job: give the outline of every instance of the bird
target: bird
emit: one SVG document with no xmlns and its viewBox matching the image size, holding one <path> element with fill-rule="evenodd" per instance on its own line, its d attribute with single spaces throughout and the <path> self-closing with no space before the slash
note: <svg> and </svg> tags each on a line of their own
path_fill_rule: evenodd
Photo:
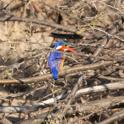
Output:
<svg viewBox="0 0 124 124">
<path fill-rule="evenodd" d="M 64 53 L 67 52 L 77 53 L 75 49 L 74 48 L 69 46 L 69 43 L 66 42 L 62 40 L 58 40 L 60 41 L 56 41 L 53 45 L 52 47 L 54 47 L 54 50 L 51 51 L 48 57 L 48 65 L 51 71 L 52 75 L 54 79 L 54 80 L 58 80 L 59 73 L 63 70 L 64 63 L 65 59 L 65 57 Z"/>
</svg>

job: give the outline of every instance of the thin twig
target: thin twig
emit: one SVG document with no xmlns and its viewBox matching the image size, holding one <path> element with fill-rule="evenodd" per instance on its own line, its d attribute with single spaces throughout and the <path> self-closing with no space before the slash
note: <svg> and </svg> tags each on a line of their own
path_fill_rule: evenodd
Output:
<svg viewBox="0 0 124 124">
<path fill-rule="evenodd" d="M 124 78 L 117 78 L 108 76 L 100 75 L 97 77 L 100 78 L 112 81 L 124 81 Z"/>
<path fill-rule="evenodd" d="M 113 35 L 103 30 L 103 29 L 91 27 L 93 29 L 99 31 L 103 33 L 109 37 L 111 37 L 119 40 L 120 41 L 124 42 L 124 39 L 119 37 L 120 36 L 114 35 Z"/>
<path fill-rule="evenodd" d="M 124 110 L 120 110 L 122 111 L 118 112 L 111 117 L 97 124 L 109 124 L 118 120 L 124 119 Z"/>
<path fill-rule="evenodd" d="M 79 87 L 79 86 L 81 83 L 83 79 L 83 76 L 82 76 L 77 80 L 79 81 L 75 84 L 73 89 L 69 96 L 70 99 L 69 100 L 67 103 L 67 104 L 64 109 L 61 115 L 61 122 L 62 120 L 65 115 L 67 111 L 70 107 L 70 105 L 74 99 L 75 97 L 75 95 Z"/>
<path fill-rule="evenodd" d="M 124 102 L 124 96 L 120 96 L 116 97 L 112 97 L 108 98 L 104 99 L 106 98 L 100 100 L 96 100 L 88 102 L 85 104 L 86 103 L 82 104 L 78 104 L 76 108 L 77 111 L 76 112 L 82 113 L 83 111 L 83 113 L 86 112 L 95 112 L 93 113 L 99 112 L 103 110 L 111 107 L 112 105 L 114 107 L 119 104 L 123 104 Z M 75 110 L 71 109 L 67 111 L 67 114 L 71 115 L 69 114 L 74 114 L 75 113 Z M 114 103 L 116 104 L 113 104 Z"/>
<path fill-rule="evenodd" d="M 99 46 L 94 53 L 93 56 L 94 57 L 98 56 L 100 54 L 104 48 L 107 42 L 107 39 L 102 39 L 101 44 L 100 46 L 99 44 Z"/>
</svg>

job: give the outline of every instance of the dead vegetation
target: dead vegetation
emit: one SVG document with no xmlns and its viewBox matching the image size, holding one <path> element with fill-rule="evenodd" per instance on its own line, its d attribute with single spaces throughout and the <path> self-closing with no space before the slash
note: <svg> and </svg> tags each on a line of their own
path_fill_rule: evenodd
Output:
<svg viewBox="0 0 124 124">
<path fill-rule="evenodd" d="M 124 1 L 122 0 L 44 0 L 0 0 L 0 123 L 3 124 L 78 124 L 124 124 L 124 45 Z M 52 48 L 50 47 L 53 42 L 58 39 L 65 39 L 62 34 L 71 34 L 71 38 L 67 39 L 76 49 L 80 55 L 67 54 L 67 58 L 65 62 L 64 69 L 60 74 L 59 80 L 55 81 L 53 79 L 47 64 L 47 57 Z"/>
</svg>

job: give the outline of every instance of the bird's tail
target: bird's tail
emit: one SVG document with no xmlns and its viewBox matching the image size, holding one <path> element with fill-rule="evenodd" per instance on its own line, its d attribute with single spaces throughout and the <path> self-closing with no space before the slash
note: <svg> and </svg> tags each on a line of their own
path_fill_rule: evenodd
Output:
<svg viewBox="0 0 124 124">
<path fill-rule="evenodd" d="M 51 72 L 55 81 L 56 80 L 58 79 L 58 71 L 56 67 L 52 67 L 54 68 L 51 68 Z"/>
</svg>

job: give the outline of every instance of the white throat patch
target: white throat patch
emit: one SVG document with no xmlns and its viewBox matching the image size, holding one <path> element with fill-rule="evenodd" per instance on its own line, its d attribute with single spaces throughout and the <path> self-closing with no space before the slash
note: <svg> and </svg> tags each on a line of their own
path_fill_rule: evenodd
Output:
<svg viewBox="0 0 124 124">
<path fill-rule="evenodd" d="M 55 48 L 58 50 L 62 48 L 62 47 L 63 46 L 59 46 Z"/>
</svg>

